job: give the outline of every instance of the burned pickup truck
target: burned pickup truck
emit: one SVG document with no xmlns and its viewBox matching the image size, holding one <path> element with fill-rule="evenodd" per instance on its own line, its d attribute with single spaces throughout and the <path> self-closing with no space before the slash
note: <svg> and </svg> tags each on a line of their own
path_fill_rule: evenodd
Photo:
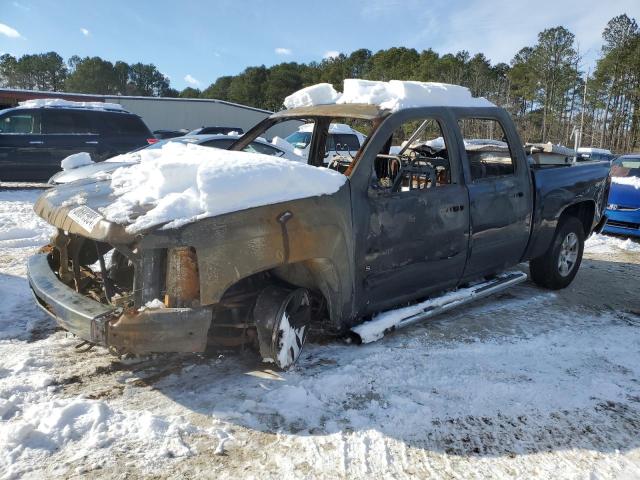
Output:
<svg viewBox="0 0 640 480">
<path fill-rule="evenodd" d="M 349 123 L 369 135 L 355 156 L 345 148 L 345 155 L 330 162 L 331 178 L 341 177 L 334 191 L 235 209 L 224 213 L 196 215 L 182 222 L 136 223 L 151 207 L 142 203 L 127 221 L 111 221 L 103 208 L 115 201 L 113 179 L 87 179 L 50 189 L 36 202 L 34 211 L 58 229 L 50 245 L 29 260 L 28 279 L 38 302 L 64 328 L 84 340 L 123 352 L 202 352 L 210 342 L 225 345 L 254 344 L 264 360 L 285 368 L 297 361 L 310 329 L 370 342 L 389 331 L 525 280 L 527 274 L 510 268 L 528 260 L 532 281 L 548 289 L 562 289 L 571 283 L 580 266 L 584 242 L 602 220 L 609 184 L 607 163 L 593 163 L 570 166 L 537 166 L 527 157 L 511 119 L 503 109 L 491 106 L 443 105 L 389 109 L 373 104 L 344 103 L 304 106 L 275 113 L 242 136 L 229 149 L 238 152 L 277 123 L 295 120 L 314 124 L 307 168 L 324 170 L 328 129 L 332 122 Z M 267 179 L 248 188 L 287 190 L 278 184 L 271 187 Z M 304 177 L 290 184 L 291 188 L 304 188 Z"/>
</svg>

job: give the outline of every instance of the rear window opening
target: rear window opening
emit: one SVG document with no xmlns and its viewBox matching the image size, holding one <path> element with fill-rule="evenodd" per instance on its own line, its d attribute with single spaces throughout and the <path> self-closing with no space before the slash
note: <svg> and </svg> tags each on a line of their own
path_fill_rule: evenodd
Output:
<svg viewBox="0 0 640 480">
<path fill-rule="evenodd" d="M 130 114 L 112 113 L 101 113 L 97 119 L 100 125 L 101 133 L 105 135 L 119 135 L 142 136 L 146 138 L 151 138 L 152 136 L 150 132 L 144 123 L 139 117 Z"/>
<path fill-rule="evenodd" d="M 514 175 L 516 162 L 511 149 L 507 141 L 507 137 L 502 126 L 496 119 L 466 118 L 458 122 L 464 141 L 465 149 L 473 181 L 505 176 Z"/>
</svg>

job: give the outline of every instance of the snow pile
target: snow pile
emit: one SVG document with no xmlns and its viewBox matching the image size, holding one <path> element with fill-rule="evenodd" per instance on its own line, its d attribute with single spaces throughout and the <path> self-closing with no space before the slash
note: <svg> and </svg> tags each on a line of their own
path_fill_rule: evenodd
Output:
<svg viewBox="0 0 640 480">
<path fill-rule="evenodd" d="M 47 98 L 43 99 L 35 99 L 19 102 L 19 108 L 29 108 L 52 107 L 83 108 L 99 110 L 103 110 L 107 109 L 112 110 L 123 110 L 122 105 L 116 103 L 98 102 L 80 102 L 72 101 L 56 98 Z"/>
<path fill-rule="evenodd" d="M 336 103 L 340 95 L 330 83 L 322 83 L 304 88 L 286 97 L 284 101 L 284 105 L 288 109 L 323 104 L 331 104 Z"/>
<path fill-rule="evenodd" d="M 625 177 L 613 176 L 611 179 L 612 183 L 623 185 L 628 185 L 632 186 L 636 189 L 640 189 L 640 177 L 634 176 Z"/>
<path fill-rule="evenodd" d="M 59 399 L 32 404 L 25 408 L 19 420 L 13 421 L 3 426 L 0 432 L 0 468 L 11 475 L 20 475 L 20 466 L 29 463 L 29 459 L 41 459 L 63 449 L 73 449 L 76 458 L 99 456 L 98 450 L 110 448 L 122 449 L 123 445 L 118 448 L 118 444 L 125 438 L 127 443 L 125 451 L 134 452 L 139 460 L 150 460 L 166 457 L 172 458 L 189 456 L 193 452 L 182 440 L 182 434 L 195 432 L 194 427 L 178 418 L 164 418 L 153 415 L 147 411 L 117 411 L 102 401 L 74 398 L 76 399 Z"/>
<path fill-rule="evenodd" d="M 613 253 L 617 250 L 621 250 L 629 252 L 640 252 L 640 243 L 629 238 L 625 239 L 599 234 L 593 234 L 585 243 L 585 253 Z"/>
<path fill-rule="evenodd" d="M 320 84 L 305 88 L 287 97 L 284 102 L 286 108 L 291 108 L 327 104 L 368 104 L 377 105 L 382 109 L 394 111 L 407 108 L 434 106 L 465 107 L 495 107 L 495 105 L 482 97 L 473 97 L 469 89 L 461 86 L 434 82 L 402 81 L 398 80 L 382 81 L 374 81 L 358 79 L 344 79 L 343 94 L 338 93 L 330 84 Z"/>
<path fill-rule="evenodd" d="M 112 176 L 111 185 L 117 198 L 110 206 L 101 209 L 106 218 L 119 224 L 130 224 L 126 230 L 133 233 L 168 222 L 167 228 L 174 228 L 195 220 L 240 210 L 302 198 L 334 193 L 345 183 L 346 177 L 335 171 L 267 155 L 224 150 L 171 142 L 158 149 L 152 161 L 147 161 L 143 155 L 139 164 L 117 169 Z"/>
<path fill-rule="evenodd" d="M 66 171 L 92 164 L 94 163 L 91 158 L 90 154 L 86 152 L 78 152 L 80 153 L 73 154 L 63 159 L 61 163 L 61 168 Z"/>
<path fill-rule="evenodd" d="M 148 148 L 144 148 L 136 151 L 129 152 L 112 157 L 104 161 L 106 163 L 137 163 L 143 161 L 151 161 L 158 158 L 162 155 L 161 150 L 156 148 L 152 149 Z M 177 142 L 167 142 L 167 144 L 175 143 Z"/>
</svg>

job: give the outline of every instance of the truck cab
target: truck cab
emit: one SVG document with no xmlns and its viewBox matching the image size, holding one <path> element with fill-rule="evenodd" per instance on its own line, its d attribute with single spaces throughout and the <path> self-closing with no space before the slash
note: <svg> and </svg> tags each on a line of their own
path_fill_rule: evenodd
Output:
<svg viewBox="0 0 640 480">
<path fill-rule="evenodd" d="M 526 250 L 532 223 L 533 195 L 530 170 L 519 138 L 508 115 L 500 108 L 467 109 L 463 108 L 416 108 L 390 114 L 370 105 L 328 105 L 309 108 L 317 115 L 307 117 L 315 126 L 310 144 L 309 164 L 322 165 L 326 146 L 322 139 L 328 132 L 322 128 L 337 119 L 368 123 L 371 132 L 362 148 L 343 170 L 349 177 L 353 223 L 356 282 L 359 313 L 370 313 L 414 297 L 453 287 L 472 278 L 496 273 L 518 263 Z M 299 118 L 305 113 L 296 109 L 271 116 L 275 119 Z M 237 148 L 252 135 L 252 131 L 233 148 Z M 439 140 L 437 148 L 427 145 L 435 139 Z M 395 145 L 403 149 L 397 154 L 391 154 Z M 261 131 L 268 126 L 266 122 L 255 131 Z"/>
</svg>

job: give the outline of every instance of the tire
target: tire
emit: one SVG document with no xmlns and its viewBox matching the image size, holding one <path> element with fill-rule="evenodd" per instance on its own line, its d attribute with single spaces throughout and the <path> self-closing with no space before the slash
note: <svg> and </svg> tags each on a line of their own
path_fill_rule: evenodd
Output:
<svg viewBox="0 0 640 480">
<path fill-rule="evenodd" d="M 287 370 L 298 360 L 306 340 L 311 318 L 310 296 L 307 290 L 303 288 L 292 289 L 275 286 L 269 286 L 264 289 L 257 298 L 253 313 L 257 331 L 260 351 L 263 361 L 269 363 L 275 363 L 280 369 Z"/>
<path fill-rule="evenodd" d="M 558 290 L 567 287 L 574 279 L 579 269 L 583 254 L 585 236 L 582 223 L 575 217 L 570 216 L 561 220 L 557 228 L 551 245 L 545 254 L 529 262 L 531 278 L 538 285 L 553 290 Z"/>
</svg>

